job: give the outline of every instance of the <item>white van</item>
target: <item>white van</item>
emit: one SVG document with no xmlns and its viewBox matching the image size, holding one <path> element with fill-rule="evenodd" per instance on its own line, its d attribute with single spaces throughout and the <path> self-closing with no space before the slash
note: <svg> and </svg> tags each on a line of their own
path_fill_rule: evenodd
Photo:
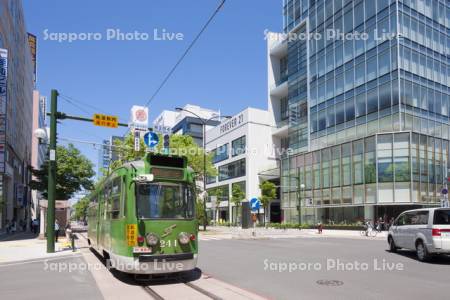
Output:
<svg viewBox="0 0 450 300">
<path fill-rule="evenodd" d="M 400 214 L 389 229 L 388 238 L 389 247 L 391 252 L 395 252 L 401 248 L 415 250 L 420 261 L 427 261 L 432 255 L 445 254 L 450 254 L 450 209 L 446 208 L 426 208 L 407 211 Z"/>
</svg>

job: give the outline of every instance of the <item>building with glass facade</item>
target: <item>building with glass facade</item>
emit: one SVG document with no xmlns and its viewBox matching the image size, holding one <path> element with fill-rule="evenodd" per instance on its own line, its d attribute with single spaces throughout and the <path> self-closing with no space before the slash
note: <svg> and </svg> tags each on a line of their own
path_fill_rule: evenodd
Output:
<svg viewBox="0 0 450 300">
<path fill-rule="evenodd" d="M 302 222 L 342 222 L 353 223 L 364 219 L 389 218 L 396 216 L 400 211 L 417 207 L 440 205 L 441 191 L 447 184 L 449 164 L 450 64 L 450 1 L 426 0 L 326 0 L 285 0 L 284 5 L 284 34 L 272 34 L 268 40 L 269 82 L 269 108 L 279 129 L 274 135 L 274 141 L 278 148 L 290 150 L 280 155 L 283 218 L 285 222 L 298 222 L 300 210 Z"/>
</svg>

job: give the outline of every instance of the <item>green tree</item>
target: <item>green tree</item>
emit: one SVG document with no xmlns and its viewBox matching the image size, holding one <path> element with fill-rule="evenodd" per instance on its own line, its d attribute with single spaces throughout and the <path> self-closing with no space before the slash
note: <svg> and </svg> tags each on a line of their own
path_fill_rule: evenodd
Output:
<svg viewBox="0 0 450 300">
<path fill-rule="evenodd" d="M 77 192 L 83 189 L 87 190 L 91 190 L 93 186 L 93 182 L 91 178 L 95 175 L 92 162 L 81 153 L 72 143 L 67 146 L 57 146 L 56 153 L 56 162 L 57 166 L 56 177 L 56 199 L 61 200 L 67 200 L 73 196 Z M 48 179 L 48 161 L 47 159 L 40 170 L 32 170 L 32 173 L 35 178 L 30 184 L 31 188 L 40 191 L 46 199 L 47 195 Z"/>
<path fill-rule="evenodd" d="M 264 210 L 264 223 L 266 220 L 266 210 L 272 200 L 276 199 L 276 188 L 275 184 L 269 181 L 263 181 L 260 185 L 261 194 L 261 198 L 260 200 Z"/>
<path fill-rule="evenodd" d="M 231 201 L 235 206 L 235 210 L 236 210 L 234 223 L 237 224 L 238 222 L 238 214 L 241 203 L 245 198 L 245 194 L 242 190 L 241 186 L 238 184 L 233 184 L 232 187 L 232 194 Z"/>
<path fill-rule="evenodd" d="M 74 216 L 75 220 L 77 220 L 86 221 L 87 215 L 87 210 L 90 202 L 88 198 L 83 198 L 80 200 L 73 206 L 75 210 L 75 214 Z"/>
</svg>

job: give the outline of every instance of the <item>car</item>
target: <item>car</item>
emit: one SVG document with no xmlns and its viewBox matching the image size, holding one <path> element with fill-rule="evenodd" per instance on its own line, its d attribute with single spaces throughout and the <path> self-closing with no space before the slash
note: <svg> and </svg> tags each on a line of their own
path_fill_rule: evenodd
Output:
<svg viewBox="0 0 450 300">
<path fill-rule="evenodd" d="M 419 261 L 426 261 L 435 255 L 446 255 L 450 254 L 450 209 L 446 208 L 426 208 L 420 209 L 405 211 L 396 218 L 389 230 L 387 240 L 389 244 L 389 248 L 391 252 L 395 252 L 399 249 L 415 250 Z"/>
</svg>

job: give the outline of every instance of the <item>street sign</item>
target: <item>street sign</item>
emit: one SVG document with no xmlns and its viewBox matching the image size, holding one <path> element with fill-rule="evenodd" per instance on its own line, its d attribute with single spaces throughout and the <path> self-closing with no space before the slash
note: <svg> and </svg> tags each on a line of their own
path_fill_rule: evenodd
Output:
<svg viewBox="0 0 450 300">
<path fill-rule="evenodd" d="M 118 117 L 116 116 L 112 116 L 100 114 L 94 114 L 93 121 L 93 123 L 95 126 L 99 126 L 113 128 L 118 128 Z"/>
<path fill-rule="evenodd" d="M 250 201 L 250 206 L 252 211 L 259 211 L 261 204 L 258 198 L 252 198 Z"/>
<path fill-rule="evenodd" d="M 144 142 L 149 148 L 153 148 L 158 145 L 159 141 L 159 138 L 157 134 L 153 132 L 147 132 L 144 136 Z"/>
<path fill-rule="evenodd" d="M 139 131 L 135 131 L 134 134 L 134 150 L 137 152 L 141 151 L 140 150 L 140 133 Z"/>
<path fill-rule="evenodd" d="M 447 195 L 448 193 L 448 189 L 447 188 L 443 188 L 441 192 L 443 195 Z"/>
</svg>

